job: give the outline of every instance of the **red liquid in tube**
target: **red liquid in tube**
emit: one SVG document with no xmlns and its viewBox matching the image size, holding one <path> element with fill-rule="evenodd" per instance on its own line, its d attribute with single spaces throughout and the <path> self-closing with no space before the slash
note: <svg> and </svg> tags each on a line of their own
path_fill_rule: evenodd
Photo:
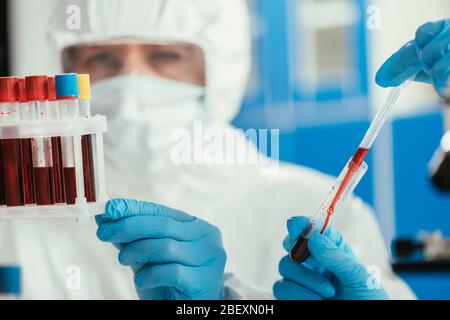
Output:
<svg viewBox="0 0 450 320">
<path fill-rule="evenodd" d="M 24 194 L 24 198 L 25 204 L 35 204 L 36 202 L 35 196 L 34 181 L 33 163 L 32 156 L 32 139 L 21 139 L 22 159 L 23 183 Z"/>
<path fill-rule="evenodd" d="M 290 257 L 296 262 L 301 263 L 307 260 L 307 259 L 310 255 L 310 252 L 308 248 L 308 239 L 307 239 L 303 237 L 299 237 L 299 238 L 296 242 L 291 250 Z"/>
<path fill-rule="evenodd" d="M 22 174 L 22 169 L 21 148 L 20 139 L 5 139 L 0 141 L 1 155 L 3 183 L 5 200 L 4 201 L 7 206 L 20 206 L 24 205 L 23 185 Z M 3 121 L 9 122 L 18 120 L 18 116 L 17 109 L 19 104 L 18 97 L 18 80 L 14 77 L 0 77 L 0 97 L 1 111 L 0 115 Z"/>
<path fill-rule="evenodd" d="M 4 205 L 6 204 L 5 193 L 5 187 L 3 173 L 3 160 L 1 142 L 0 144 L 0 184 L 0 205 Z"/>
<path fill-rule="evenodd" d="M 25 204 L 34 204 L 35 202 L 34 175 L 33 170 L 32 147 L 32 138 L 27 138 L 25 139 L 21 139 L 22 163 L 23 187 L 24 196 L 24 200 Z M 19 102 L 19 114 L 21 114 L 22 119 L 30 121 L 33 119 L 30 103 L 29 105 L 26 88 L 26 80 L 22 78 L 19 78 L 16 84 L 16 97 Z"/>
<path fill-rule="evenodd" d="M 75 167 L 75 144 L 74 137 L 68 136 L 63 136 L 61 139 L 62 163 L 64 175 L 65 194 L 66 204 L 71 205 L 76 204 L 77 192 L 77 179 Z M 75 91 L 73 95 L 65 96 L 58 96 L 58 107 L 64 118 L 70 119 L 76 116 L 78 106 Z"/>
<path fill-rule="evenodd" d="M 333 214 L 334 214 L 335 208 L 343 193 L 352 179 L 354 175 L 358 170 L 363 162 L 369 150 L 365 148 L 358 148 L 358 149 L 352 158 L 352 162 L 349 165 L 349 169 L 346 174 L 340 186 L 327 211 L 327 216 L 324 224 L 321 230 L 322 235 L 328 226 L 330 220 Z"/>
<path fill-rule="evenodd" d="M 299 238 L 298 238 L 290 252 L 291 259 L 296 262 L 301 263 L 307 260 L 307 258 L 310 256 L 310 252 L 308 246 L 308 238 L 313 226 L 312 224 L 308 224 L 303 231 Z"/>
<path fill-rule="evenodd" d="M 81 140 L 82 150 L 83 174 L 85 194 L 87 202 L 94 202 L 97 200 L 96 187 L 96 181 L 94 161 L 93 139 L 96 135 L 84 135 Z M 78 74 L 79 102 L 79 111 L 81 117 L 90 118 L 91 114 L 90 101 L 91 97 L 90 82 L 90 76 L 87 74 Z"/>
<path fill-rule="evenodd" d="M 53 171 L 54 181 L 55 199 L 55 203 L 65 203 L 66 201 L 65 187 L 64 176 L 63 164 L 62 160 L 61 137 L 51 137 L 52 149 Z"/>
<path fill-rule="evenodd" d="M 92 135 L 83 135 L 82 138 L 82 147 L 83 169 L 85 196 L 88 202 L 96 202 L 96 191 L 95 178 L 94 165 L 93 152 Z"/>
<path fill-rule="evenodd" d="M 75 204 L 76 200 L 77 193 L 76 180 L 76 174 L 75 167 L 65 167 L 64 170 L 65 183 L 66 197 L 66 203 L 69 204 Z"/>
<path fill-rule="evenodd" d="M 54 190 L 53 167 L 35 167 L 34 170 L 35 183 L 36 193 L 36 204 L 41 205 L 51 205 L 55 203 L 54 196 Z"/>
<path fill-rule="evenodd" d="M 359 168 L 365 159 L 369 150 L 370 149 L 362 148 L 358 148 L 352 159 L 352 161 L 355 165 L 356 163 L 357 168 L 355 171 Z"/>
<path fill-rule="evenodd" d="M 22 172 L 21 145 L 19 139 L 6 139 L 1 141 L 2 155 L 3 175 L 5 190 L 5 201 L 7 206 L 24 206 L 24 201 Z"/>
<path fill-rule="evenodd" d="M 33 166 L 36 202 L 37 205 L 51 205 L 55 204 L 55 195 L 54 180 L 52 146 L 52 142 L 50 137 L 37 137 L 32 139 Z M 34 120 L 47 120 L 52 113 L 49 108 L 48 102 L 49 98 L 48 76 L 42 75 L 38 76 L 29 76 L 25 78 L 27 98 L 33 110 L 34 116 Z"/>
<path fill-rule="evenodd" d="M 320 232 L 323 234 L 326 230 L 330 222 L 331 218 L 334 213 L 336 206 L 342 195 L 345 190 L 355 174 L 358 170 L 366 157 L 369 150 L 365 148 L 358 148 L 352 159 L 351 163 L 349 165 L 349 169 L 344 177 L 343 181 L 340 185 L 338 190 L 331 203 L 327 210 L 327 215 L 323 226 Z M 308 247 L 308 240 L 306 236 L 310 231 L 313 225 L 308 225 L 297 240 L 290 252 L 290 256 L 295 262 L 302 263 L 309 257 L 310 253 Z"/>
<path fill-rule="evenodd" d="M 64 172 L 63 168 L 62 151 L 62 146 L 61 137 L 51 137 L 52 150 L 53 170 L 54 179 L 54 183 L 55 203 L 65 203 L 66 199 L 65 191 Z M 56 113 L 58 107 L 56 93 L 56 88 L 55 77 L 48 77 L 48 94 L 49 108 L 55 108 L 55 110 L 50 110 Z"/>
</svg>

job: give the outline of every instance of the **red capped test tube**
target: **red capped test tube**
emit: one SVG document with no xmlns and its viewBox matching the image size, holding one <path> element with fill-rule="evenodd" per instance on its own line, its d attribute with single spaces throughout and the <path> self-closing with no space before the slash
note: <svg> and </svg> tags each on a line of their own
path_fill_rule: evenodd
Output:
<svg viewBox="0 0 450 320">
<path fill-rule="evenodd" d="M 25 204 L 35 204 L 36 202 L 35 198 L 34 177 L 33 167 L 32 146 L 32 138 L 25 138 L 21 140 L 22 164 L 23 185 L 24 193 L 24 198 Z M 26 89 L 26 83 L 25 79 L 21 78 L 17 82 L 17 92 L 19 103 L 19 112 L 21 121 L 34 121 L 34 113 L 31 105 L 28 101 Z"/>
<path fill-rule="evenodd" d="M 62 142 L 61 137 L 51 137 L 52 147 L 53 167 L 54 177 L 55 203 L 65 203 L 66 201 L 65 186 L 63 164 L 62 157 Z M 49 105 L 49 112 L 50 110 L 53 118 L 59 118 L 58 111 L 58 103 L 56 94 L 56 90 L 55 77 L 48 77 L 48 81 L 49 99 L 48 103 Z"/>
<path fill-rule="evenodd" d="M 35 185 L 36 205 L 50 205 L 55 204 L 53 163 L 51 139 L 50 137 L 43 138 L 32 138 L 33 166 Z M 35 120 L 46 120 L 49 118 L 48 101 L 48 81 L 47 76 L 31 76 L 25 78 L 26 81 L 27 97 L 31 104 L 35 115 Z"/>
<path fill-rule="evenodd" d="M 22 170 L 21 147 L 20 139 L 2 139 L 0 142 L 1 157 L 2 187 L 0 191 L 0 202 L 9 206 L 24 206 L 24 200 L 23 187 Z M 17 96 L 17 78 L 13 77 L 2 77 L 0 80 L 0 122 L 16 122 L 20 121 L 18 97 Z"/>
</svg>

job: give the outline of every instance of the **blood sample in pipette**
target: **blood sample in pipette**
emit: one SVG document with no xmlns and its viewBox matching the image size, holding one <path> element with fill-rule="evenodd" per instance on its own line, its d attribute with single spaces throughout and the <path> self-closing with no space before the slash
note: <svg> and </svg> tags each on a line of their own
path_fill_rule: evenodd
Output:
<svg viewBox="0 0 450 320">
<path fill-rule="evenodd" d="M 20 206 L 24 205 L 23 185 L 22 174 L 22 169 L 21 148 L 20 139 L 5 139 L 0 140 L 0 144 L 2 159 L 3 178 L 5 197 L 5 202 L 7 206 Z M 15 122 L 20 120 L 17 95 L 17 78 L 11 77 L 2 77 L 0 80 L 0 114 L 2 122 Z"/>
<path fill-rule="evenodd" d="M 82 145 L 83 173 L 86 202 L 95 202 L 97 198 L 96 191 L 95 171 L 94 164 L 94 153 L 92 140 L 94 136 L 90 135 L 82 135 Z M 90 79 L 88 74 L 78 74 L 79 96 L 79 101 L 80 117 L 84 117 L 88 118 L 91 117 L 90 98 L 91 98 L 90 85 Z"/>
<path fill-rule="evenodd" d="M 330 202 L 325 201 L 326 204 L 318 210 L 325 210 L 325 221 L 320 229 L 320 233 L 324 233 L 328 227 L 339 201 L 341 201 L 344 193 L 352 190 L 349 185 L 350 183 L 359 181 L 360 177 L 354 175 L 361 174 L 361 167 L 368 152 L 368 149 L 364 148 L 358 148 L 358 149 L 346 166 L 346 167 L 337 179 L 340 183 L 336 182 L 335 188 L 337 189 L 332 197 Z M 310 255 L 308 247 L 308 241 L 311 234 L 318 221 L 310 221 L 310 222 L 296 241 L 290 252 L 291 258 L 295 261 L 300 263 L 305 261 Z"/>
<path fill-rule="evenodd" d="M 51 137 L 52 148 L 53 168 L 53 173 L 55 196 L 55 203 L 66 203 L 66 197 L 63 166 L 62 157 L 62 146 L 61 137 Z M 52 110 L 54 115 L 58 116 L 58 103 L 56 94 L 56 90 L 55 77 L 48 77 L 49 104 L 49 110 Z"/>
<path fill-rule="evenodd" d="M 359 147 L 352 159 L 353 163 L 357 165 L 358 167 L 362 164 L 366 157 L 368 153 L 369 149 L 367 148 Z"/>
<path fill-rule="evenodd" d="M 295 262 L 302 263 L 309 257 L 310 253 L 308 247 L 308 241 L 314 232 L 319 232 L 323 234 L 331 223 L 332 219 L 353 192 L 356 186 L 367 170 L 367 165 L 363 160 L 367 153 L 363 150 L 358 150 L 355 154 L 347 163 L 339 175 L 332 187 L 329 193 L 316 212 L 314 216 L 310 218 L 309 222 L 295 242 L 290 252 L 290 256 Z"/>
<path fill-rule="evenodd" d="M 34 177 L 33 169 L 32 150 L 32 139 L 30 138 L 21 139 L 22 164 L 23 180 L 24 198 L 25 204 L 35 204 L 36 202 L 35 198 Z M 32 121 L 34 118 L 33 111 L 28 101 L 27 97 L 26 86 L 26 80 L 22 78 L 18 79 L 17 86 L 17 92 L 19 100 L 19 109 L 20 117 L 21 121 Z"/>
<path fill-rule="evenodd" d="M 42 138 L 33 138 L 32 142 L 33 162 L 33 167 L 35 187 L 36 205 L 50 205 L 55 204 L 53 169 L 53 161 L 51 139 L 50 137 L 46 137 Z M 33 107 L 35 116 L 35 120 L 45 120 L 49 118 L 48 101 L 48 80 L 47 76 L 31 76 L 25 78 L 26 82 L 27 97 Z"/>
<path fill-rule="evenodd" d="M 385 104 L 378 111 L 370 125 L 358 149 L 339 176 L 329 195 L 325 201 L 326 207 L 322 204 L 314 217 L 310 221 L 308 227 L 305 228 L 294 244 L 290 252 L 291 259 L 299 263 L 304 262 L 310 254 L 307 245 L 307 240 L 316 227 L 323 223 L 319 231 L 323 234 L 328 227 L 332 218 L 335 214 L 337 205 L 340 204 L 342 199 L 351 194 L 367 168 L 367 165 L 363 166 L 365 157 L 370 149 L 388 118 L 393 106 L 397 100 L 402 90 L 415 79 L 416 75 L 413 75 L 399 87 L 393 88 L 387 96 Z M 321 222 L 320 219 L 325 213 L 325 221 Z M 335 194 L 329 203 L 328 204 L 329 196 Z M 332 192 L 337 189 L 336 193 Z"/>
<path fill-rule="evenodd" d="M 332 215 L 334 214 L 335 208 L 343 193 L 352 179 L 355 173 L 363 162 L 369 150 L 367 148 L 363 148 L 359 147 L 353 157 L 349 165 L 349 169 L 344 178 L 340 186 L 327 211 L 327 216 L 324 224 L 321 230 L 322 235 L 327 228 Z"/>
</svg>

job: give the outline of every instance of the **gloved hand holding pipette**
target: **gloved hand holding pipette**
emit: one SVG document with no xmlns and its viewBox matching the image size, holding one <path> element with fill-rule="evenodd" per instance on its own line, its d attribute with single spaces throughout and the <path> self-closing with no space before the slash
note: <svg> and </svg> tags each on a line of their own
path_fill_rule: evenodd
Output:
<svg viewBox="0 0 450 320">
<path fill-rule="evenodd" d="M 423 25 L 417 30 L 415 39 L 406 44 L 383 64 L 376 76 L 376 80 L 377 84 L 383 87 L 394 87 L 399 85 L 415 74 L 418 74 L 414 80 L 427 83 L 432 83 L 442 97 L 450 79 L 450 18 L 436 22 L 430 22 Z"/>
<path fill-rule="evenodd" d="M 130 266 L 136 275 L 134 280 L 139 298 L 147 300 L 180 300 L 203 299 L 213 300 L 222 298 L 222 286 L 226 255 L 222 245 L 221 233 L 217 228 L 202 220 L 177 210 L 153 203 L 134 200 L 120 199 L 115 199 L 108 202 L 104 215 L 97 216 L 96 220 L 99 226 L 97 234 L 100 240 L 112 243 L 119 249 L 119 262 L 123 265 Z"/>
<path fill-rule="evenodd" d="M 343 300 L 381 300 L 390 299 L 378 281 L 366 269 L 353 254 L 350 248 L 345 242 L 340 234 L 331 227 L 322 235 L 318 230 L 313 233 L 309 239 L 308 245 L 311 256 L 302 264 L 295 263 L 287 255 L 280 261 L 279 270 L 283 279 L 276 282 L 273 288 L 274 294 L 277 299 L 302 300 L 334 299 Z M 309 223 L 309 219 L 305 217 L 293 217 L 287 223 L 289 234 L 282 245 L 288 252 L 301 233 Z"/>
</svg>

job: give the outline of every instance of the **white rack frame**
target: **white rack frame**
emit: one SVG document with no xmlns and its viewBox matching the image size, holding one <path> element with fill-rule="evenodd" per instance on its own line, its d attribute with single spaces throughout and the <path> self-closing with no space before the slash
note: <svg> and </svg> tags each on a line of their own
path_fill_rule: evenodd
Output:
<svg viewBox="0 0 450 320">
<path fill-rule="evenodd" d="M 58 120 L 42 120 L 0 123 L 0 140 L 7 139 L 19 139 L 53 137 L 74 137 L 74 148 L 77 188 L 77 196 L 75 205 L 60 204 L 40 206 L 35 204 L 15 207 L 0 206 L 0 219 L 18 219 L 41 218 L 74 218 L 81 219 L 100 214 L 104 212 L 105 205 L 109 198 L 106 191 L 103 138 L 103 135 L 107 130 L 106 116 L 97 115 L 89 118 L 81 118 Z M 84 195 L 84 184 L 81 141 L 81 137 L 85 135 L 91 135 L 95 137 L 96 153 L 94 157 L 96 159 L 95 168 L 96 169 L 97 201 L 92 203 L 88 203 Z"/>
</svg>

